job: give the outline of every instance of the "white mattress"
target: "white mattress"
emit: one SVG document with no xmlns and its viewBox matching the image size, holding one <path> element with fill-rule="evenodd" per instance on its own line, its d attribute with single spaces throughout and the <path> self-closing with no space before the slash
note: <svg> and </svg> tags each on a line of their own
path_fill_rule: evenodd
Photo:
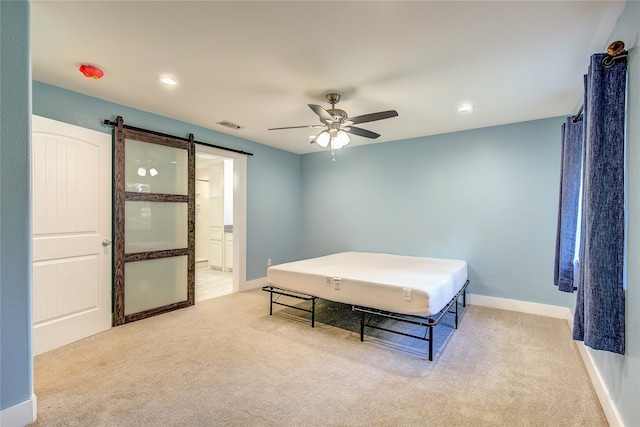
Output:
<svg viewBox="0 0 640 427">
<path fill-rule="evenodd" d="M 376 253 L 345 252 L 336 254 L 272 266 L 267 269 L 267 277 L 269 284 L 277 287 L 310 295 L 337 302 L 368 307 L 400 313 L 424 316 L 433 315 L 441 311 L 463 286 L 468 278 L 466 261 L 446 259 L 406 256 Z"/>
</svg>

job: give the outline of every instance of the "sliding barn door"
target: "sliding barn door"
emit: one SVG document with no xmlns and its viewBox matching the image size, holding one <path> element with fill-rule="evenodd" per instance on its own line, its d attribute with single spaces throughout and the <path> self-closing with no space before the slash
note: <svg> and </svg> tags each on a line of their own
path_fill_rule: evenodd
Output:
<svg viewBox="0 0 640 427">
<path fill-rule="evenodd" d="M 114 325 L 119 325 L 194 304 L 195 240 L 195 152 L 194 143 L 142 131 L 124 128 L 122 118 L 118 118 L 118 125 L 115 130 L 114 199 Z"/>
</svg>

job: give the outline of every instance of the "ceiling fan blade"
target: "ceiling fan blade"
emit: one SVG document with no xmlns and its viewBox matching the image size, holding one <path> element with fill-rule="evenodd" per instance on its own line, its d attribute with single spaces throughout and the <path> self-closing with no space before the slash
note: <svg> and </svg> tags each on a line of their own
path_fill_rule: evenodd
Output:
<svg viewBox="0 0 640 427">
<path fill-rule="evenodd" d="M 320 117 L 323 122 L 333 122 L 334 120 L 333 116 L 327 112 L 324 108 L 318 105 L 312 104 L 308 104 L 309 107 Z"/>
<path fill-rule="evenodd" d="M 378 138 L 380 135 L 374 132 L 364 129 L 356 127 L 350 126 L 349 128 L 345 128 L 344 131 L 355 135 L 364 137 L 374 139 Z"/>
<path fill-rule="evenodd" d="M 302 126 L 295 126 L 287 127 L 271 128 L 267 129 L 270 130 L 282 130 L 287 129 L 306 128 L 322 128 L 326 126 L 320 125 L 304 125 Z"/>
<path fill-rule="evenodd" d="M 393 110 L 389 110 L 387 111 L 377 112 L 354 117 L 350 117 L 348 120 L 356 124 L 374 121 L 390 118 L 398 116 L 397 111 Z"/>
</svg>

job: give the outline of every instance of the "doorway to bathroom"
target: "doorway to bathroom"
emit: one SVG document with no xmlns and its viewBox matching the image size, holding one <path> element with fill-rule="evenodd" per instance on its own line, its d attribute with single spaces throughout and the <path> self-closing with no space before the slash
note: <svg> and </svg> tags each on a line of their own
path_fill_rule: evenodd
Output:
<svg viewBox="0 0 640 427">
<path fill-rule="evenodd" d="M 214 153 L 207 147 L 198 146 L 196 154 L 195 193 L 195 303 L 232 293 L 238 289 L 237 282 L 234 279 L 234 159 L 218 153 Z"/>
</svg>

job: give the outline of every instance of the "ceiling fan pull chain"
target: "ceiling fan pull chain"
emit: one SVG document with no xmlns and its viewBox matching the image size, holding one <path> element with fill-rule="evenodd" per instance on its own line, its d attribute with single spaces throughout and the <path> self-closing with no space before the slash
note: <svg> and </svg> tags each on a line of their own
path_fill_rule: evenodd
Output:
<svg viewBox="0 0 640 427">
<path fill-rule="evenodd" d="M 333 149 L 331 152 L 332 157 L 332 161 L 334 162 L 336 161 L 335 156 L 335 152 Z"/>
</svg>

